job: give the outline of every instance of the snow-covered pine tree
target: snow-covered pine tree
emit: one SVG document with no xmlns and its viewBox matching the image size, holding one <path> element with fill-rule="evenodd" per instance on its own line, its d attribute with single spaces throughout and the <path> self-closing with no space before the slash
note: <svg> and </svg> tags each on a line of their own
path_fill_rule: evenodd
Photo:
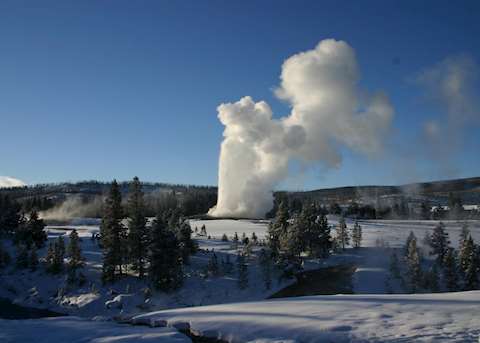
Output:
<svg viewBox="0 0 480 343">
<path fill-rule="evenodd" d="M 162 215 L 157 215 L 156 220 L 152 223 L 148 257 L 149 261 L 148 275 L 151 283 L 154 288 L 165 291 L 174 290 L 181 286 L 183 279 L 182 259 L 179 244 L 175 234 L 168 226 Z"/>
<path fill-rule="evenodd" d="M 407 261 L 407 274 L 409 289 L 409 291 L 413 293 L 417 292 L 421 285 L 422 281 L 422 273 L 416 239 L 415 237 L 410 240 L 408 248 Z"/>
<path fill-rule="evenodd" d="M 102 278 L 103 283 L 107 283 L 116 281 L 119 275 L 122 275 L 122 267 L 126 252 L 126 230 L 122 224 L 123 214 L 123 210 L 121 204 L 122 198 L 118 184 L 115 179 L 113 180 L 109 193 L 105 201 L 102 222 L 100 228 L 101 242 L 103 250 L 103 255 Z"/>
<path fill-rule="evenodd" d="M 416 237 L 412 230 L 407 237 L 404 249 L 404 256 L 408 256 L 408 251 L 410 244 L 410 243 L 414 238 L 416 241 Z"/>
<path fill-rule="evenodd" d="M 458 269 L 456 261 L 456 254 L 454 249 L 450 247 L 451 248 L 447 248 L 445 255 L 444 254 L 443 268 L 444 277 L 446 286 L 449 291 L 459 291 L 458 278 Z"/>
<path fill-rule="evenodd" d="M 462 226 L 459 239 L 459 250 L 461 250 L 463 245 L 468 239 L 470 235 L 470 232 L 468 224 L 466 222 L 462 224 Z"/>
<path fill-rule="evenodd" d="M 145 211 L 144 195 L 142 189 L 142 185 L 138 177 L 134 177 L 132 182 L 130 184 L 130 189 L 127 204 L 128 226 L 128 244 L 129 258 L 131 262 L 133 270 L 138 271 L 138 278 L 143 278 L 145 273 L 146 263 L 147 258 L 148 236 L 146 226 L 147 221 Z"/>
<path fill-rule="evenodd" d="M 354 248 L 358 248 L 361 247 L 362 235 L 362 229 L 360 225 L 356 220 L 353 228 L 352 231 L 352 240 L 353 246 Z"/>
<path fill-rule="evenodd" d="M 350 239 L 347 227 L 345 220 L 346 219 L 342 216 L 339 221 L 339 223 L 337 226 L 336 234 L 336 238 L 342 250 L 345 250 L 345 247 L 349 245 L 349 241 Z"/>
<path fill-rule="evenodd" d="M 242 253 L 238 253 L 237 256 L 237 262 L 236 260 L 238 277 L 237 282 L 238 288 L 242 290 L 248 288 L 249 277 L 248 274 L 248 265 L 246 261 L 245 257 Z"/>
<path fill-rule="evenodd" d="M 445 226 L 441 221 L 434 229 L 432 234 L 431 241 L 432 254 L 437 255 L 437 261 L 439 265 L 443 265 L 447 251 L 449 250 L 449 246 L 450 242 L 448 239 L 448 234 L 445 230 Z"/>
<path fill-rule="evenodd" d="M 267 244 L 272 254 L 273 260 L 277 261 L 280 255 L 281 245 L 281 241 L 284 236 L 286 236 L 289 224 L 289 214 L 288 207 L 286 202 L 282 201 L 279 206 L 274 219 L 268 226 L 267 239 Z"/>
<path fill-rule="evenodd" d="M 272 276 L 273 262 L 271 256 L 270 252 L 269 254 L 265 249 L 262 249 L 260 253 L 259 260 L 260 265 L 262 273 L 262 277 L 264 282 L 264 285 L 266 290 L 270 290 L 271 288 L 272 280 Z"/>
<path fill-rule="evenodd" d="M 84 258 L 82 257 L 80 243 L 78 234 L 76 230 L 72 230 L 69 236 L 69 243 L 67 249 L 67 255 L 69 259 L 67 265 L 68 278 L 68 282 L 71 283 L 78 281 L 78 277 L 77 272 L 78 269 L 83 267 L 84 263 Z"/>
<path fill-rule="evenodd" d="M 480 266 L 480 247 L 475 245 L 471 236 L 469 238 L 465 244 L 464 254 L 465 254 L 462 268 L 464 268 L 464 290 L 477 290 L 480 284 L 479 280 Z"/>
</svg>

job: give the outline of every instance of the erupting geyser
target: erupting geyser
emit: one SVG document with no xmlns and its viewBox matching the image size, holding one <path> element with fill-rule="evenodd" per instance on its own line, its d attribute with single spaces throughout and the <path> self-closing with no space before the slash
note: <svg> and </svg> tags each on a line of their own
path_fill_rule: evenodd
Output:
<svg viewBox="0 0 480 343">
<path fill-rule="evenodd" d="M 382 150 L 382 141 L 389 129 L 394 111 L 387 96 L 381 92 L 370 94 L 358 87 L 359 73 L 354 50 L 345 42 L 328 39 L 320 42 L 315 49 L 294 55 L 286 60 L 282 66 L 281 85 L 275 92 L 277 97 L 290 103 L 292 107 L 291 115 L 278 119 L 272 118 L 272 112 L 266 101 L 255 102 L 249 95 L 234 103 L 221 104 L 218 108 L 218 116 L 225 128 L 219 161 L 218 203 L 208 213 L 213 216 L 224 217 L 262 218 L 272 208 L 272 191 L 277 183 L 287 176 L 289 160 L 294 159 L 306 164 L 320 163 L 325 167 L 339 167 L 341 160 L 339 148 L 343 146 L 368 155 L 374 155 Z"/>
</svg>

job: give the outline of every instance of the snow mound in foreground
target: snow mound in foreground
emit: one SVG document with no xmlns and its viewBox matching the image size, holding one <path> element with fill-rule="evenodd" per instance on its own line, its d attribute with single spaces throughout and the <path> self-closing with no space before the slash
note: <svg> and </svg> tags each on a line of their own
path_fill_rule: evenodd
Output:
<svg viewBox="0 0 480 343">
<path fill-rule="evenodd" d="M 354 295 L 316 296 L 278 299 L 265 301 L 218 305 L 154 312 L 138 316 L 133 319 L 134 323 L 147 324 L 154 326 L 172 326 L 185 325 L 190 326 L 191 330 L 205 336 L 223 339 L 229 342 L 260 342 L 264 343 L 281 342 L 363 342 L 367 341 L 386 342 L 479 342 L 480 328 L 480 291 L 453 293 L 402 295 Z"/>
<path fill-rule="evenodd" d="M 166 328 L 161 328 L 135 327 L 127 325 L 122 325 L 111 322 L 92 321 L 75 317 L 55 317 L 55 318 L 21 320 L 4 320 L 0 319 L 0 342 L 25 343 L 29 342 L 44 343 L 60 342 L 79 343 L 93 342 L 91 343 L 110 342 L 123 343 L 146 342 L 179 343 L 192 343 L 189 338 L 174 329 Z"/>
</svg>

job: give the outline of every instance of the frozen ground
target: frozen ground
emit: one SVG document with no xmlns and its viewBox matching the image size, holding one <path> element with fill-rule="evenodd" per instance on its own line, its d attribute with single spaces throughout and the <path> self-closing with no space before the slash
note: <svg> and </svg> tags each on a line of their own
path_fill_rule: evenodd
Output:
<svg viewBox="0 0 480 343">
<path fill-rule="evenodd" d="M 29 342 L 44 343 L 60 343 L 64 342 L 75 343 L 100 343 L 115 342 L 122 343 L 145 342 L 180 343 L 191 343 L 190 339 L 173 328 L 151 328 L 117 324 L 113 322 L 98 321 L 94 321 L 83 319 L 76 317 L 57 317 L 55 318 L 20 320 L 4 320 L 0 319 L 0 342 L 5 343 L 25 343 Z"/>
<path fill-rule="evenodd" d="M 478 342 L 480 333 L 480 291 L 471 292 L 411 295 L 384 295 L 318 296 L 282 299 L 171 310 L 146 314 L 134 318 L 134 322 L 155 325 L 189 325 L 191 330 L 208 337 L 220 338 L 232 343 L 239 342 L 275 343 L 284 342 L 312 343 L 319 342 Z"/>
</svg>

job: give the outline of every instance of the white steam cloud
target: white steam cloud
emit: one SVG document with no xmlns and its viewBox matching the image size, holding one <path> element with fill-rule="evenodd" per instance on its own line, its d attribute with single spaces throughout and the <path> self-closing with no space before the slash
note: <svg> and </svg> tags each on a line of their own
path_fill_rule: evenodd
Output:
<svg viewBox="0 0 480 343">
<path fill-rule="evenodd" d="M 308 164 L 319 163 L 326 167 L 338 167 L 341 163 L 340 148 L 343 146 L 372 157 L 382 151 L 383 140 L 389 129 L 394 111 L 387 96 L 381 92 L 369 94 L 358 86 L 360 76 L 354 50 L 345 42 L 328 39 L 320 42 L 315 49 L 294 55 L 286 60 L 282 66 L 281 85 L 275 92 L 279 98 L 291 104 L 292 110 L 290 115 L 279 119 L 272 118 L 272 110 L 265 101 L 255 102 L 249 95 L 234 103 L 221 104 L 218 108 L 218 117 L 225 127 L 219 162 L 219 189 L 217 206 L 210 210 L 209 215 L 254 218 L 263 217 L 272 206 L 272 191 L 277 183 L 287 176 L 289 160 L 295 159 Z"/>
<path fill-rule="evenodd" d="M 26 185 L 24 182 L 18 179 L 6 176 L 0 176 L 0 188 L 20 187 L 22 187 Z"/>
<path fill-rule="evenodd" d="M 451 56 L 436 64 L 422 71 L 416 78 L 417 83 L 423 87 L 429 100 L 437 106 L 440 115 L 424 124 L 423 130 L 424 138 L 428 148 L 429 157 L 438 163 L 442 170 L 448 177 L 456 174 L 455 165 L 451 159 L 462 146 L 465 136 L 465 129 L 480 125 L 480 103 L 478 95 L 478 75 L 479 67 L 471 56 L 463 54 L 461 55 Z"/>
</svg>

